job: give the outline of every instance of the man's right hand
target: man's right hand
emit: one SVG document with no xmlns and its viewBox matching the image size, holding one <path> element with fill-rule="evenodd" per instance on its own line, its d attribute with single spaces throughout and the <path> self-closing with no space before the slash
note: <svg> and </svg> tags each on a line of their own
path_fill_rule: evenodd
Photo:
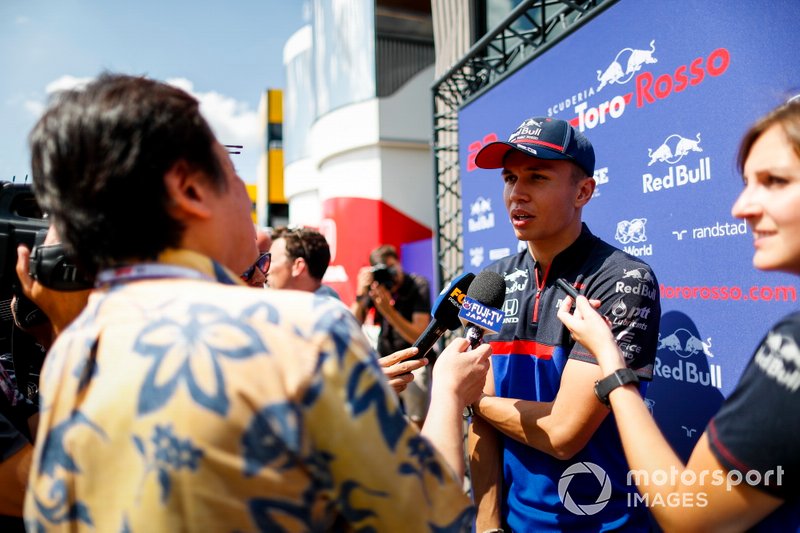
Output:
<svg viewBox="0 0 800 533">
<path fill-rule="evenodd" d="M 472 404 L 480 398 L 490 364 L 489 360 L 491 353 L 490 344 L 483 344 L 474 349 L 469 350 L 469 340 L 462 338 L 455 338 L 438 357 L 433 369 L 433 387 L 434 391 L 445 389 L 445 394 L 450 394 L 457 398 L 462 408 Z"/>
</svg>

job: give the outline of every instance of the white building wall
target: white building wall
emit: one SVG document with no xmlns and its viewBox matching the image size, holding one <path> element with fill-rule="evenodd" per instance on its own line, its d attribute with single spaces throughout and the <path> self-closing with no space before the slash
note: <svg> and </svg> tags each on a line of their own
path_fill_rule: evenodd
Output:
<svg viewBox="0 0 800 533">
<path fill-rule="evenodd" d="M 292 223 L 318 226 L 321 207 L 311 205 L 315 196 L 319 204 L 330 198 L 351 197 L 381 200 L 428 227 L 434 226 L 435 200 L 433 196 L 433 166 L 430 146 L 432 106 L 430 89 L 434 70 L 433 66 L 422 71 L 389 97 L 381 99 L 374 98 L 338 108 L 318 118 L 310 128 L 305 152 L 309 157 L 289 163 L 284 171 L 285 189 Z M 307 32 L 290 39 L 284 53 L 284 61 L 289 62 L 310 45 Z"/>
</svg>

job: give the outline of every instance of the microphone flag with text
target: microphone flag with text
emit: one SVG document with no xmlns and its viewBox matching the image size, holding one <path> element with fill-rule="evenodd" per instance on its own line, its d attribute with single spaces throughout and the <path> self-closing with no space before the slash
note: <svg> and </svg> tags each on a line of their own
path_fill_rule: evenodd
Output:
<svg viewBox="0 0 800 533">
<path fill-rule="evenodd" d="M 457 276 L 439 295 L 434 303 L 431 313 L 432 319 L 427 328 L 412 346 L 418 348 L 418 354 L 413 358 L 423 358 L 446 331 L 457 329 L 462 325 L 458 315 L 462 304 L 475 275 L 468 272 Z"/>
<path fill-rule="evenodd" d="M 465 323 L 465 337 L 470 341 L 470 345 L 473 349 L 481 344 L 485 332 L 498 333 L 502 326 L 504 315 L 502 309 L 505 298 L 506 286 L 503 276 L 495 272 L 489 271 L 482 271 L 475 278 L 468 290 L 458 315 Z"/>
</svg>

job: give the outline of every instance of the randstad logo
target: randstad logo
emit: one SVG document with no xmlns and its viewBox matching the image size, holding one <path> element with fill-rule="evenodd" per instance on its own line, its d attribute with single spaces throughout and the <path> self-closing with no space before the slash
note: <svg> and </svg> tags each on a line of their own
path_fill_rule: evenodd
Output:
<svg viewBox="0 0 800 533">
<path fill-rule="evenodd" d="M 470 206 L 470 217 L 468 220 L 468 231 L 473 232 L 492 228 L 495 226 L 494 215 L 491 206 L 491 200 L 483 197 L 478 197 Z"/>
<path fill-rule="evenodd" d="M 657 63 L 657 59 L 654 57 L 655 49 L 655 40 L 651 40 L 649 50 L 641 49 L 624 48 L 617 53 L 614 59 L 606 69 L 597 71 L 597 79 L 600 83 L 595 92 L 601 91 L 607 84 L 624 84 L 631 80 L 636 72 L 640 71 L 643 65 Z M 623 70 L 623 63 L 625 67 Z"/>
<path fill-rule="evenodd" d="M 559 480 L 558 489 L 559 498 L 567 510 L 576 515 L 594 515 L 601 511 L 608 503 L 610 499 L 612 490 L 610 480 L 604 470 L 599 466 L 590 462 L 580 462 L 572 465 L 566 469 Z M 589 474 L 594 475 L 601 488 L 596 500 L 592 503 L 578 503 L 573 500 L 568 490 L 570 484 L 575 476 Z"/>
</svg>

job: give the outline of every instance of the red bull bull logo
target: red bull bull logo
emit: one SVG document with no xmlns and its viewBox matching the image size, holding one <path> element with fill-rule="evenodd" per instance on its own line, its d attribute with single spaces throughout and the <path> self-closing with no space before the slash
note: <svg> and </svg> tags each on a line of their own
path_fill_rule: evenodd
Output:
<svg viewBox="0 0 800 533">
<path fill-rule="evenodd" d="M 491 199 L 482 197 L 478 197 L 470 206 L 470 217 L 468 220 L 468 232 L 474 232 L 493 228 L 495 225 L 495 220 L 491 205 Z"/>
<path fill-rule="evenodd" d="M 754 361 L 769 377 L 788 390 L 793 392 L 800 388 L 800 349 L 793 338 L 778 332 L 770 332 L 765 341 L 756 354 Z"/>
<path fill-rule="evenodd" d="M 711 157 L 702 157 L 696 167 L 677 164 L 691 153 L 702 153 L 701 140 L 701 133 L 698 132 L 694 138 L 686 137 L 679 134 L 671 134 L 656 148 L 648 148 L 648 167 L 658 163 L 665 163 L 670 165 L 666 175 L 657 177 L 650 173 L 643 173 L 642 180 L 644 193 L 654 192 L 698 183 L 711 180 Z"/>
<path fill-rule="evenodd" d="M 696 138 L 692 139 L 683 137 L 681 135 L 675 134 L 668 136 L 660 146 L 654 150 L 648 148 L 648 156 L 650 159 L 648 167 L 657 162 L 663 162 L 669 164 L 675 164 L 679 162 L 690 152 L 703 152 L 700 146 L 701 134 L 697 133 Z"/>
<path fill-rule="evenodd" d="M 624 48 L 617 53 L 614 59 L 611 63 L 604 71 L 597 70 L 597 79 L 600 83 L 597 89 L 599 93 L 607 84 L 624 84 L 631 80 L 634 74 L 640 70 L 644 64 L 653 64 L 658 62 L 654 55 L 655 51 L 655 40 L 651 40 L 649 49 L 638 49 Z"/>
<path fill-rule="evenodd" d="M 654 370 L 654 374 L 658 376 L 688 383 L 693 383 L 705 386 L 711 386 L 721 390 L 722 384 L 721 366 L 716 364 L 709 364 L 707 371 L 700 368 L 695 362 L 685 360 L 691 357 L 701 353 L 708 358 L 713 358 L 711 337 L 709 337 L 704 341 L 684 328 L 680 328 L 665 336 L 659 335 L 658 351 L 667 350 L 675 354 L 679 357 L 677 364 L 672 366 L 665 364 L 657 356 Z"/>
<path fill-rule="evenodd" d="M 615 289 L 615 293 L 626 294 L 633 294 L 647 297 L 654 301 L 657 297 L 657 293 L 652 275 L 645 269 L 634 269 L 630 270 L 623 270 L 622 280 L 616 282 Z"/>
</svg>

